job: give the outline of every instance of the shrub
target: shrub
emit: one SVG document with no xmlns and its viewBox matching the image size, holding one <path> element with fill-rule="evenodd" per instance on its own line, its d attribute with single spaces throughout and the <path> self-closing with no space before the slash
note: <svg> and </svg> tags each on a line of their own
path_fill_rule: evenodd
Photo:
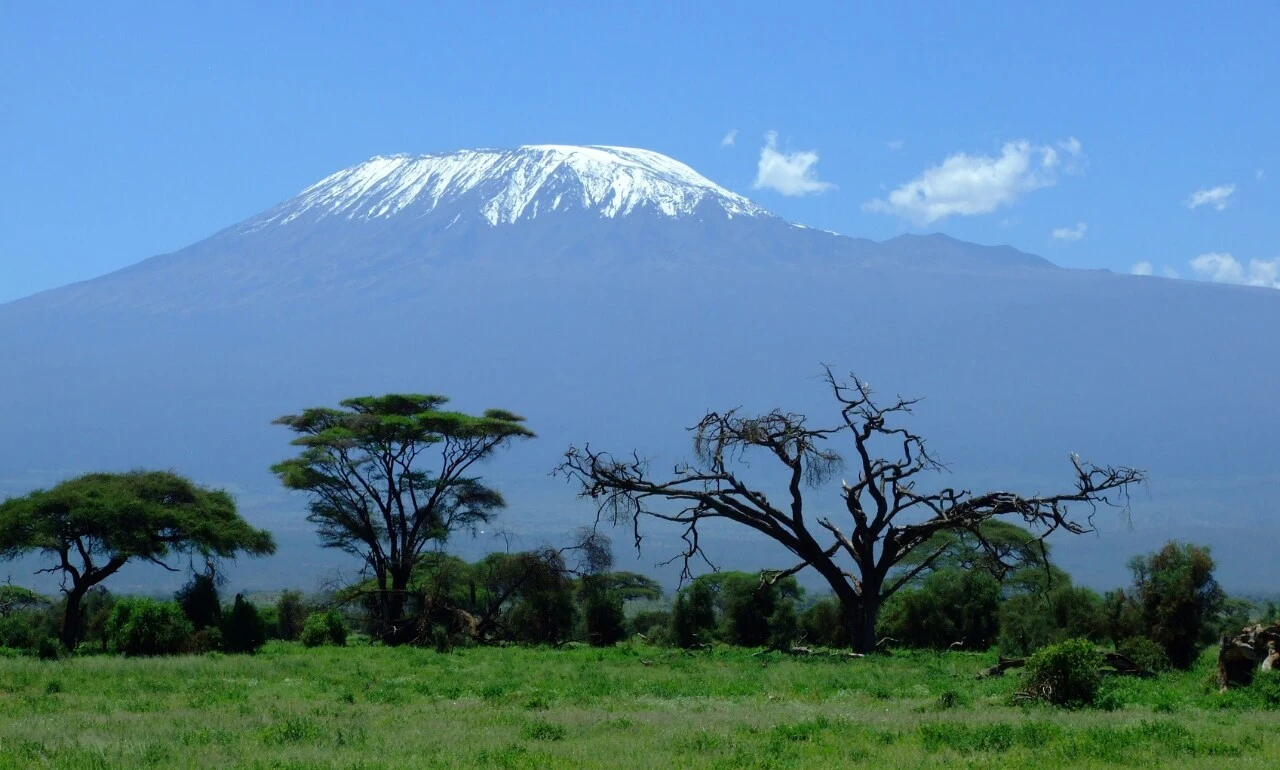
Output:
<svg viewBox="0 0 1280 770">
<path fill-rule="evenodd" d="M 996 638 L 999 627 L 1000 585 L 990 574 L 982 571 L 966 571 L 952 568 L 933 572 L 924 581 L 920 588 L 903 590 L 886 603 L 879 622 L 879 634 L 883 637 L 893 637 L 908 647 L 946 649 L 958 641 L 964 649 L 987 650 Z"/>
<path fill-rule="evenodd" d="M 55 660 L 61 657 L 66 651 L 62 643 L 57 638 L 47 636 L 41 638 L 36 647 L 36 653 L 39 659 L 44 660 Z"/>
<path fill-rule="evenodd" d="M 176 592 L 174 598 L 196 631 L 219 625 L 222 619 L 222 610 L 215 577 L 212 573 L 194 574 L 189 581 Z"/>
<path fill-rule="evenodd" d="M 255 606 L 238 594 L 231 610 L 224 619 L 222 628 L 223 650 L 229 653 L 255 653 L 265 642 L 266 632 L 264 624 Z"/>
<path fill-rule="evenodd" d="M 1136 664 L 1149 671 L 1157 672 L 1168 671 L 1171 667 L 1171 663 L 1163 647 L 1151 640 L 1144 637 L 1133 637 L 1117 644 L 1117 652 L 1133 660 Z"/>
<path fill-rule="evenodd" d="M 1097 643 L 1106 637 L 1107 622 L 1102 598 L 1089 589 L 1065 584 L 1044 593 L 1030 593 L 1015 595 L 1003 603 L 999 610 L 999 649 L 1002 654 L 1013 656 L 1029 655 L 1044 646 L 1074 638 L 1086 638 Z"/>
<path fill-rule="evenodd" d="M 799 621 L 795 608 L 795 601 L 789 598 L 779 600 L 773 612 L 768 618 L 769 634 L 769 645 L 774 648 L 781 649 L 789 649 L 799 639 L 800 633 Z"/>
<path fill-rule="evenodd" d="M 583 619 L 585 624 L 587 641 L 594 646 L 611 646 L 622 640 L 626 634 L 622 597 L 616 591 L 610 590 L 594 576 L 586 576 L 583 581 Z"/>
<path fill-rule="evenodd" d="M 1154 554 L 1133 559 L 1129 564 L 1134 576 L 1134 593 L 1142 625 L 1142 634 L 1162 646 L 1173 665 L 1184 670 L 1193 666 L 1204 645 L 1215 637 L 1217 618 L 1225 602 L 1225 595 L 1213 576 L 1214 563 L 1206 547 L 1170 542 Z"/>
<path fill-rule="evenodd" d="M 819 646 L 835 648 L 843 648 L 851 646 L 852 638 L 848 621 L 839 601 L 834 598 L 824 598 L 805 609 L 801 614 L 799 620 L 801 634 L 806 641 Z"/>
<path fill-rule="evenodd" d="M 30 649 L 34 648 L 39 637 L 27 613 L 6 616 L 0 617 L 0 646 L 15 649 Z"/>
<path fill-rule="evenodd" d="M 679 647 L 687 648 L 698 642 L 711 642 L 711 631 L 715 624 L 714 597 L 709 586 L 705 582 L 695 580 L 692 584 L 678 594 L 673 609 L 671 621 L 672 638 Z"/>
<path fill-rule="evenodd" d="M 286 641 L 293 641 L 298 639 L 301 633 L 308 614 L 301 592 L 285 590 L 280 596 L 275 606 L 276 612 L 276 632 L 279 638 Z"/>
<path fill-rule="evenodd" d="M 176 602 L 160 602 L 147 598 L 126 598 L 115 603 L 107 620 L 105 634 L 110 648 L 127 656 L 143 656 L 177 654 L 188 648 L 194 629 Z"/>
<path fill-rule="evenodd" d="M 1280 671 L 1274 671 L 1260 672 L 1249 686 L 1251 692 L 1261 707 L 1271 710 L 1280 709 Z"/>
<path fill-rule="evenodd" d="M 323 613 L 316 613 L 309 616 L 305 622 L 299 638 L 306 647 L 315 647 L 325 645 L 342 646 L 346 645 L 348 631 L 345 621 L 335 608 Z"/>
<path fill-rule="evenodd" d="M 190 648 L 192 652 L 199 654 L 221 651 L 223 647 L 223 638 L 221 630 L 214 625 L 195 632 L 191 637 Z"/>
<path fill-rule="evenodd" d="M 650 644 L 665 644 L 669 638 L 668 630 L 671 623 L 671 611 L 659 610 L 641 610 L 628 620 L 628 627 L 631 634 L 642 634 Z"/>
<path fill-rule="evenodd" d="M 1026 665 L 1024 693 L 1035 699 L 1062 706 L 1075 707 L 1093 704 L 1101 682 L 1100 666 L 1103 656 L 1092 643 L 1085 639 L 1074 639 L 1045 647 L 1029 658 Z"/>
</svg>

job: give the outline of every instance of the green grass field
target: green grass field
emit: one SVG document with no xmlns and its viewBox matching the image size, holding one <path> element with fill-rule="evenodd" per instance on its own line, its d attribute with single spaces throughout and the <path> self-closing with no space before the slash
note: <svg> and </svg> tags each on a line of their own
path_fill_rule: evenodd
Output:
<svg viewBox="0 0 1280 770">
<path fill-rule="evenodd" d="M 1280 767 L 1280 704 L 1253 690 L 1217 694 L 1209 655 L 1195 671 L 1147 680 L 1109 680 L 1101 708 L 1073 711 L 1011 704 L 1019 677 L 977 681 L 973 674 L 994 660 L 990 655 L 913 653 L 865 659 L 754 657 L 743 649 L 690 653 L 639 646 L 598 649 L 476 648 L 441 654 L 422 649 L 370 647 L 305 649 L 295 644 L 272 643 L 255 657 L 219 656 L 137 659 L 91 656 L 53 662 L 0 657 L 0 768 L 252 767 L 259 768 L 513 767 L 518 768 L 774 768 L 857 766 L 893 767 Z"/>
</svg>

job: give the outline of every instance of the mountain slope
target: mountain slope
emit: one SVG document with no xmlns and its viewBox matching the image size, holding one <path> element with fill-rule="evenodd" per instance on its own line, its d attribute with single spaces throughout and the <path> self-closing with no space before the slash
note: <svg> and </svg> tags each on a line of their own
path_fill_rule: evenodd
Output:
<svg viewBox="0 0 1280 770">
<path fill-rule="evenodd" d="M 404 390 L 446 393 L 465 411 L 499 406 L 525 414 L 539 437 L 484 468 L 512 503 L 504 522 L 530 547 L 587 521 L 591 510 L 548 473 L 570 442 L 643 453 L 661 468 L 688 456 L 686 427 L 710 408 L 795 409 L 824 422 L 836 416 L 813 377 L 822 362 L 857 371 L 886 392 L 925 397 L 914 423 L 953 472 L 921 483 L 1042 490 L 1070 482 L 1067 453 L 1146 468 L 1154 481 L 1133 500 L 1133 531 L 1113 512 L 1098 512 L 1103 535 L 1060 544 L 1062 561 L 1093 586 L 1118 583 L 1126 555 L 1174 536 L 1218 545 L 1229 586 L 1266 584 L 1246 568 L 1280 544 L 1268 504 L 1280 464 L 1273 385 L 1280 377 L 1280 292 L 1062 269 L 1011 248 L 969 245 L 943 236 L 906 236 L 878 244 L 790 224 L 700 181 L 659 175 L 666 164 L 622 155 L 597 169 L 596 155 L 522 148 L 443 179 L 444 156 L 431 156 L 410 185 L 407 168 L 355 194 L 354 171 L 187 248 L 90 281 L 0 306 L 0 436 L 0 493 L 17 492 L 92 468 L 169 467 L 235 491 L 249 518 L 276 531 L 285 555 L 242 569 L 258 585 L 304 585 L 338 558 L 318 550 L 298 499 L 281 492 L 266 467 L 291 453 L 286 434 L 269 423 L 278 415 L 364 393 Z M 768 548 L 723 531 L 725 564 L 756 567 L 786 560 Z M 586 190 L 637 191 L 639 177 L 680 188 L 630 197 Z M 538 156 L 563 158 L 541 184 L 527 184 Z M 529 193 L 505 209 L 492 223 L 485 212 L 512 189 Z M 646 570 L 662 555 L 658 536 L 635 567 Z M 815 492 L 813 504 L 825 510 L 835 499 Z"/>
</svg>

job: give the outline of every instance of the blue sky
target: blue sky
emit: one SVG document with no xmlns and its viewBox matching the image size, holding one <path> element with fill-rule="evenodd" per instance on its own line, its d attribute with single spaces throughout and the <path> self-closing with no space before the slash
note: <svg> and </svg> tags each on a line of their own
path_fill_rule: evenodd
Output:
<svg viewBox="0 0 1280 770">
<path fill-rule="evenodd" d="M 981 243 L 1009 243 L 1067 266 L 1129 271 L 1136 262 L 1189 277 L 1275 285 L 1280 253 L 1280 200 L 1278 4 L 1032 3 L 647 3 L 625 12 L 604 4 L 107 3 L 0 3 L 0 150 L 5 184 L 0 185 L 0 302 L 91 277 L 191 243 L 268 207 L 337 169 L 378 154 L 541 143 L 619 144 L 663 151 L 795 222 L 879 240 L 905 232 L 941 231 Z"/>
</svg>

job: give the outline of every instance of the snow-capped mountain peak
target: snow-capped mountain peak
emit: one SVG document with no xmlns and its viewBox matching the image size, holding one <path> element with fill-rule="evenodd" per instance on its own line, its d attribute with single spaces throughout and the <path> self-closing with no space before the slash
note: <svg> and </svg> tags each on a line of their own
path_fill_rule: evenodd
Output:
<svg viewBox="0 0 1280 770">
<path fill-rule="evenodd" d="M 250 224 L 253 229 L 303 219 L 338 217 L 351 220 L 373 220 L 405 215 L 421 216 L 446 210 L 454 219 L 475 214 L 492 226 L 535 218 L 552 211 L 585 211 L 609 219 L 645 210 L 672 218 L 690 216 L 696 212 L 717 211 L 726 217 L 769 217 L 769 213 L 746 198 L 713 183 L 688 166 L 662 154 L 642 149 L 603 146 L 528 145 L 512 150 L 463 150 L 447 154 L 379 156 L 326 177 Z"/>
</svg>

